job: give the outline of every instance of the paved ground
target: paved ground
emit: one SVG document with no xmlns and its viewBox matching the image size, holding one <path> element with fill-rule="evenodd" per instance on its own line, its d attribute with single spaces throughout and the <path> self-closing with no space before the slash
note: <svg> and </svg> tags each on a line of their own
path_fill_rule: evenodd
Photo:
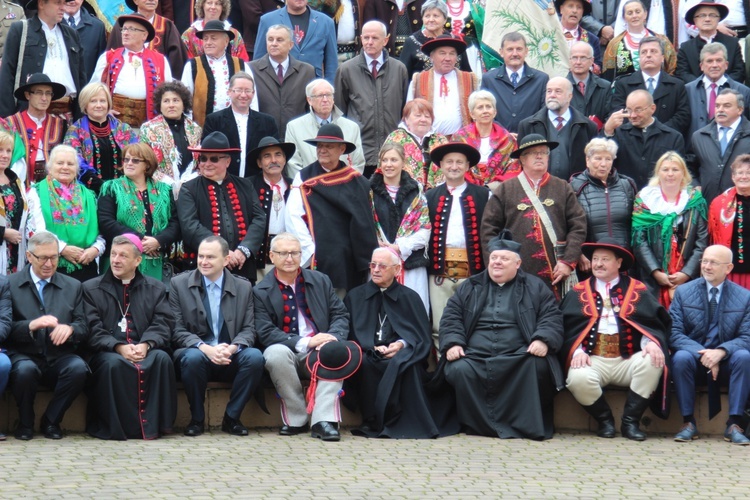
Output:
<svg viewBox="0 0 750 500">
<path fill-rule="evenodd" d="M 281 437 L 271 430 L 252 431 L 248 438 L 235 438 L 216 431 L 194 439 L 173 436 L 150 442 L 102 442 L 77 433 L 57 442 L 38 437 L 27 443 L 11 438 L 0 444 L 0 498 L 218 498 L 232 495 L 241 498 L 495 498 L 502 497 L 549 498 L 656 497 L 667 498 L 747 498 L 749 483 L 747 469 L 750 447 L 733 447 L 714 437 L 679 445 L 667 437 L 654 437 L 641 444 L 618 438 L 606 441 L 589 435 L 559 434 L 547 442 L 490 439 L 463 435 L 428 441 L 399 441 L 358 439 L 346 432 L 340 443 L 323 443 L 305 436 Z"/>
</svg>

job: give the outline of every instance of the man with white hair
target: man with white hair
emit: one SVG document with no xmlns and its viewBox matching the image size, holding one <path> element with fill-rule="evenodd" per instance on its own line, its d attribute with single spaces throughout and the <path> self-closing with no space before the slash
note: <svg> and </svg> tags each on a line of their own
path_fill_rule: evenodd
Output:
<svg viewBox="0 0 750 500">
<path fill-rule="evenodd" d="M 588 42 L 578 41 L 572 44 L 570 48 L 570 70 L 566 77 L 573 86 L 573 96 L 570 106 L 576 109 L 595 123 L 600 130 L 609 113 L 611 96 L 611 83 L 593 73 L 594 52 Z"/>
<path fill-rule="evenodd" d="M 559 146 L 551 151 L 549 161 L 549 173 L 567 181 L 573 173 L 582 168 L 586 163 L 584 150 L 589 141 L 597 135 L 597 128 L 595 124 L 576 109 L 570 106 L 573 95 L 573 87 L 570 81 L 563 77 L 554 77 L 548 81 L 546 88 L 546 107 L 535 114 L 521 121 L 519 126 L 518 139 L 522 140 L 528 134 L 539 134 L 551 141 L 557 142 Z"/>
</svg>

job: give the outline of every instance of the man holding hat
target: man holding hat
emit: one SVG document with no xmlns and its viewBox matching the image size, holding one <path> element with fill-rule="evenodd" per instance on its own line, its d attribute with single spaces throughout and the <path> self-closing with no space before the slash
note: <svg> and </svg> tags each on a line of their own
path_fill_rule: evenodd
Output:
<svg viewBox="0 0 750 500">
<path fill-rule="evenodd" d="M 125 0 L 125 4 L 137 15 L 143 16 L 152 26 L 153 34 L 148 41 L 147 49 L 163 54 L 167 59 L 171 72 L 178 80 L 182 75 L 182 70 L 188 58 L 187 50 L 180 37 L 180 32 L 171 20 L 156 13 L 158 8 L 159 0 Z M 116 49 L 125 45 L 122 33 L 123 24 L 118 21 L 113 27 L 108 40 L 107 50 Z"/>
<path fill-rule="evenodd" d="M 490 193 L 487 187 L 465 182 L 465 176 L 469 169 L 479 163 L 481 156 L 478 150 L 466 143 L 449 143 L 434 148 L 431 153 L 431 160 L 440 167 L 446 181 L 425 193 L 427 199 L 432 226 L 428 251 L 429 292 L 432 315 L 432 330 L 436 342 L 441 317 L 446 304 L 455 291 L 469 276 L 481 273 L 484 269 L 480 244 L 479 229 Z"/>
<path fill-rule="evenodd" d="M 438 371 L 442 370 L 448 383 L 454 387 L 459 420 L 469 433 L 506 438 L 551 439 L 553 434 L 553 399 L 557 391 L 563 388 L 562 372 L 557 356 L 563 337 L 562 317 L 554 296 L 541 280 L 521 270 L 521 244 L 512 241 L 510 232 L 505 231 L 488 244 L 489 263 L 487 270 L 466 280 L 447 303 L 440 325 L 440 351 L 443 357 Z"/>
<path fill-rule="evenodd" d="M 401 259 L 399 254 L 390 247 L 382 247 L 374 250 L 370 264 L 371 278 L 369 282 L 354 289 L 346 296 L 345 303 L 352 319 L 349 338 L 359 344 L 364 352 L 362 365 L 352 381 L 352 391 L 362 416 L 362 425 L 352 433 L 369 437 L 414 438 L 432 438 L 457 433 L 459 429 L 457 423 L 446 428 L 432 415 L 430 402 L 423 386 L 427 361 L 432 345 L 429 321 L 418 293 L 399 283 L 396 278 L 401 272 Z"/>
<path fill-rule="evenodd" d="M 231 105 L 229 90 L 229 83 L 232 76 L 240 70 L 252 75 L 249 65 L 238 57 L 228 54 L 227 49 L 231 40 L 235 39 L 235 34 L 224 26 L 224 22 L 217 20 L 205 22 L 202 30 L 197 32 L 197 36 L 202 40 L 204 54 L 187 62 L 182 73 L 181 81 L 191 92 L 193 96 L 193 119 L 203 127 L 206 115 L 227 108 Z M 257 95 L 254 94 L 251 104 L 251 109 L 258 110 Z"/>
<path fill-rule="evenodd" d="M 83 50 L 76 31 L 63 22 L 65 0 L 31 0 L 26 3 L 26 9 L 37 9 L 37 13 L 29 19 L 14 23 L 8 31 L 0 68 L 0 87 L 5 92 L 14 91 L 26 83 L 33 73 L 43 73 L 49 76 L 50 80 L 60 83 L 65 89 L 64 93 L 56 98 L 50 114 L 67 114 L 70 119 L 78 111 L 74 98 L 87 82 L 83 58 Z M 26 108 L 25 102 L 17 102 L 6 95 L 0 102 L 0 117 L 7 117 L 18 111 Z"/>
<path fill-rule="evenodd" d="M 55 146 L 62 143 L 67 127 L 67 122 L 62 118 L 48 112 L 51 102 L 65 95 L 65 87 L 58 83 L 51 81 L 47 75 L 42 73 L 35 73 L 29 77 L 26 83 L 18 88 L 14 93 L 17 100 L 27 102 L 28 106 L 26 110 L 17 112 L 8 118 L 8 123 L 21 139 L 25 148 L 25 157 L 27 169 L 16 173 L 27 188 L 33 183 L 43 179 L 47 176 L 46 165 L 49 153 Z"/>
<path fill-rule="evenodd" d="M 202 175 L 183 184 L 176 205 L 186 251 L 194 258 L 201 241 L 212 235 L 220 236 L 226 240 L 230 249 L 227 266 L 232 273 L 246 278 L 253 283 L 256 279 L 255 257 L 263 240 L 266 217 L 253 185 L 249 179 L 236 176 L 227 171 L 232 161 L 230 153 L 236 153 L 238 149 L 230 147 L 227 137 L 221 132 L 212 132 L 203 138 L 199 148 L 188 148 L 189 152 L 198 153 L 198 168 Z"/>
<path fill-rule="evenodd" d="M 333 123 L 321 126 L 316 137 L 304 141 L 316 147 L 318 160 L 302 169 L 294 179 L 292 192 L 287 203 L 286 228 L 300 240 L 302 248 L 302 265 L 326 273 L 340 294 L 366 282 L 371 253 L 378 245 L 369 194 L 369 182 L 358 172 L 340 160 L 340 155 L 354 152 L 355 144 L 344 140 L 342 129 Z"/>
<path fill-rule="evenodd" d="M 264 346 L 265 366 L 280 398 L 283 426 L 278 433 L 289 436 L 308 432 L 308 413 L 312 436 L 327 441 L 339 441 L 340 399 L 343 380 L 355 372 L 361 363 L 361 350 L 354 342 L 345 342 L 349 334 L 349 315 L 341 299 L 337 296 L 329 278 L 323 273 L 301 268 L 302 248 L 298 239 L 290 233 L 281 233 L 271 241 L 270 250 L 271 259 L 275 267 L 254 289 L 256 326 L 260 343 Z M 306 402 L 301 379 L 311 379 Z M 332 358 L 318 367 L 316 361 L 322 362 L 324 353 Z"/>
<path fill-rule="evenodd" d="M 130 232 L 112 239 L 109 269 L 102 275 L 83 284 L 84 307 L 90 331 L 87 347 L 91 355 L 89 362 L 92 374 L 89 390 L 89 407 L 86 431 L 94 437 L 113 440 L 136 439 L 154 439 L 171 432 L 177 410 L 176 384 L 173 364 L 168 352 L 174 323 L 167 297 L 167 290 L 162 282 L 142 274 L 137 268 L 142 259 L 143 246 L 140 237 Z"/>
<path fill-rule="evenodd" d="M 511 153 L 511 157 L 520 159 L 522 174 L 504 182 L 494 191 L 494 196 L 489 200 L 481 225 L 481 236 L 483 248 L 487 249 L 487 243 L 504 229 L 509 229 L 513 235 L 524 236 L 521 245 L 521 255 L 526 272 L 542 279 L 559 300 L 575 282 L 574 268 L 581 254 L 581 244 L 586 240 L 587 222 L 585 214 L 568 182 L 552 175 L 548 171 L 550 151 L 559 145 L 555 142 L 549 141 L 543 136 L 538 134 L 528 134 L 520 141 L 518 149 Z"/>
<path fill-rule="evenodd" d="M 271 263 L 270 256 L 268 252 L 270 241 L 278 234 L 285 232 L 286 203 L 291 191 L 292 180 L 282 174 L 288 159 L 293 156 L 296 149 L 294 143 L 279 142 L 276 138 L 268 136 L 261 139 L 257 148 L 251 151 L 248 155 L 251 162 L 255 162 L 262 172 L 262 174 L 250 177 L 261 204 L 266 214 L 265 236 L 260 248 L 255 257 L 259 282 L 273 267 L 265 268 Z"/>
<path fill-rule="evenodd" d="M 561 305 L 565 328 L 565 339 L 561 355 L 567 374 L 566 386 L 580 404 L 598 423 L 597 436 L 612 439 L 615 435 L 615 421 L 602 389 L 609 384 L 630 388 L 623 411 L 621 430 L 623 437 L 638 441 L 646 440 L 646 435 L 639 427 L 640 419 L 651 401 L 652 394 L 657 391 L 653 399 L 652 409 L 659 417 L 666 418 L 669 408 L 666 394 L 668 378 L 665 373 L 669 362 L 668 342 L 671 320 L 665 309 L 641 282 L 620 272 L 633 267 L 634 256 L 613 238 L 606 237 L 595 243 L 585 243 L 581 251 L 591 261 L 592 277 L 578 284 L 565 297 Z"/>
<path fill-rule="evenodd" d="M 172 80 L 172 72 L 167 60 L 162 54 L 149 48 L 145 44 L 154 38 L 155 34 L 154 28 L 148 20 L 139 14 L 118 16 L 117 24 L 121 29 L 122 47 L 107 50 L 99 57 L 91 81 L 101 81 L 107 85 L 112 96 L 113 110 L 119 113 L 120 120 L 134 128 L 140 128 L 141 124 L 157 115 L 154 108 L 153 95 L 156 88 L 160 83 Z"/>
<path fill-rule="evenodd" d="M 469 95 L 480 88 L 480 79 L 475 73 L 456 69 L 458 57 L 466 51 L 466 44 L 462 39 L 449 34 L 444 34 L 427 41 L 421 47 L 422 52 L 429 56 L 433 66 L 428 70 L 414 74 L 407 95 L 407 102 L 417 98 L 423 98 L 432 104 L 434 113 L 433 131 L 449 136 L 468 124 L 472 121 L 468 104 Z"/>
<path fill-rule="evenodd" d="M 745 65 L 738 39 L 718 31 L 719 23 L 728 17 L 729 11 L 727 5 L 711 0 L 701 0 L 690 8 L 685 15 L 685 21 L 690 25 L 694 25 L 699 31 L 698 35 L 693 38 L 682 43 L 679 48 L 675 76 L 683 79 L 686 84 L 691 82 L 698 78 L 703 76 L 700 54 L 703 47 L 709 43 L 716 42 L 723 44 L 726 48 L 727 76 L 738 83 L 745 83 Z M 714 87 L 714 101 L 718 90 Z"/>
</svg>

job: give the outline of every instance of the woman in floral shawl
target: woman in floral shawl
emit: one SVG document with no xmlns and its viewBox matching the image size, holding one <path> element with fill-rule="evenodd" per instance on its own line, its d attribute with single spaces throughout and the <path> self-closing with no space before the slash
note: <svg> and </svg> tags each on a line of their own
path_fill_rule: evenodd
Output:
<svg viewBox="0 0 750 500">
<path fill-rule="evenodd" d="M 424 99 L 418 98 L 409 102 L 404 106 L 402 120 L 397 129 L 389 134 L 384 143 L 393 142 L 401 145 L 405 151 L 406 161 L 403 169 L 426 190 L 431 188 L 444 181 L 443 175 L 438 166 L 430 161 L 430 152 L 436 147 L 449 142 L 448 138 L 442 134 L 436 133 L 432 131 L 434 116 L 432 105 Z"/>
<path fill-rule="evenodd" d="M 203 43 L 202 39 L 197 36 L 198 32 L 202 31 L 206 22 L 214 20 L 222 21 L 227 29 L 233 33 L 234 37 L 230 42 L 229 48 L 231 55 L 239 58 L 244 61 L 249 61 L 249 57 L 246 49 L 245 43 L 239 31 L 232 27 L 227 20 L 231 9 L 231 5 L 230 0 L 197 0 L 195 3 L 195 9 L 196 21 L 182 34 L 181 39 L 187 49 L 188 54 L 190 58 L 198 58 L 204 54 Z M 259 0 L 251 0 L 255 2 Z"/>
<path fill-rule="evenodd" d="M 639 43 L 645 36 L 655 36 L 664 42 L 664 70 L 670 74 L 674 74 L 677 64 L 677 55 L 674 47 L 667 37 L 662 34 L 656 33 L 646 28 L 648 12 L 645 6 L 641 0 L 628 0 L 623 6 L 623 13 L 627 27 L 625 31 L 612 39 L 607 46 L 603 58 L 602 77 L 607 80 L 613 82 L 617 77 L 635 72 L 640 70 L 639 50 Z"/>
<path fill-rule="evenodd" d="M 664 306 L 669 308 L 675 287 L 700 276 L 700 261 L 708 239 L 706 201 L 698 190 L 690 186 L 692 179 L 684 160 L 678 153 L 671 151 L 661 156 L 655 166 L 654 175 L 647 186 L 638 193 L 634 203 L 632 230 L 632 245 L 641 279 Z"/>
<path fill-rule="evenodd" d="M 511 153 L 517 149 L 517 143 L 514 137 L 503 127 L 493 120 L 497 116 L 496 99 L 493 94 L 485 90 L 479 90 L 474 92 L 469 96 L 468 105 L 473 122 L 462 128 L 452 135 L 452 140 L 469 144 L 481 152 L 481 159 L 479 164 L 469 170 L 466 174 L 466 181 L 479 185 L 487 186 L 492 190 L 499 183 L 520 174 L 521 170 L 520 162 L 510 157 Z"/>
<path fill-rule="evenodd" d="M 129 126 L 109 114 L 112 109 L 112 98 L 106 85 L 100 82 L 95 82 L 84 86 L 79 95 L 79 105 L 84 116 L 69 127 L 64 138 L 64 143 L 74 147 L 78 153 L 80 168 L 80 180 L 84 185 L 98 194 L 102 183 L 107 180 L 122 176 L 121 150 L 124 146 L 138 141 L 138 134 Z"/>
<path fill-rule="evenodd" d="M 79 169 L 78 155 L 75 149 L 67 145 L 58 145 L 50 152 L 47 167 L 48 174 L 46 178 L 34 184 L 28 195 L 28 206 L 40 206 L 46 229 L 58 238 L 61 252 L 57 270 L 82 282 L 98 276 L 97 258 L 105 251 L 105 241 L 99 234 L 96 199 L 94 193 L 78 181 Z"/>
<path fill-rule="evenodd" d="M 729 275 L 729 279 L 750 290 L 750 259 L 748 259 L 748 247 L 744 246 L 745 241 L 750 241 L 750 154 L 744 154 L 737 157 L 731 165 L 732 179 L 734 186 L 718 196 L 711 202 L 708 219 L 708 228 L 710 244 L 719 244 L 731 249 L 733 254 L 732 264 L 733 268 Z"/>
<path fill-rule="evenodd" d="M 380 246 L 392 249 L 402 259 L 402 272 L 396 279 L 419 294 L 428 313 L 429 309 L 426 244 L 429 238 L 431 226 L 428 207 L 420 185 L 410 177 L 404 168 L 406 161 L 404 149 L 400 144 L 386 141 L 379 153 L 380 165 L 370 180 L 371 188 L 371 200 Z"/>
<path fill-rule="evenodd" d="M 164 273 L 165 254 L 180 237 L 180 228 L 174 204 L 171 187 L 165 183 L 153 180 L 153 175 L 157 167 L 156 157 L 151 147 L 143 142 L 127 146 L 123 151 L 124 177 L 106 182 L 102 187 L 99 203 L 99 222 L 103 236 L 109 244 L 117 236 L 127 233 L 133 233 L 140 237 L 143 248 L 142 263 L 138 266 L 141 273 L 161 281 L 165 278 Z M 109 266 L 108 259 L 104 258 L 103 269 Z M 169 271 L 167 278 L 172 277 Z"/>
<path fill-rule="evenodd" d="M 14 273 L 26 264 L 26 241 L 36 232 L 45 230 L 45 226 L 39 205 L 29 206 L 23 184 L 10 167 L 13 156 L 15 139 L 13 135 L 0 130 L 0 274 L 7 275 Z"/>
</svg>

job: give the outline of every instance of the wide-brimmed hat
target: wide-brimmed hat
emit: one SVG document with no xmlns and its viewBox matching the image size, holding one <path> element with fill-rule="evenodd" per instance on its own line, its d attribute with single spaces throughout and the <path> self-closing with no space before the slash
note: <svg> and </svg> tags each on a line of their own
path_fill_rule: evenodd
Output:
<svg viewBox="0 0 750 500">
<path fill-rule="evenodd" d="M 633 254 L 616 240 L 610 237 L 602 237 L 598 242 L 584 243 L 581 248 L 583 254 L 591 261 L 593 254 L 596 249 L 605 249 L 613 251 L 618 258 L 622 258 L 623 261 L 620 268 L 623 272 L 633 266 L 635 260 Z"/>
<path fill-rule="evenodd" d="M 702 7 L 712 7 L 717 9 L 720 16 L 720 21 L 724 19 L 728 16 L 729 12 L 728 7 L 722 4 L 709 0 L 702 0 L 689 9 L 688 10 L 685 15 L 685 19 L 688 24 L 694 24 L 694 16 L 698 9 Z"/>
<path fill-rule="evenodd" d="M 334 124 L 330 123 L 320 127 L 317 136 L 311 139 L 306 139 L 304 142 L 316 147 L 318 143 L 327 143 L 342 144 L 346 145 L 345 154 L 351 153 L 356 149 L 356 145 L 343 139 L 343 133 L 340 127 Z"/>
<path fill-rule="evenodd" d="M 155 35 L 155 30 L 152 24 L 144 17 L 140 14 L 134 14 L 122 15 L 117 18 L 117 22 L 120 28 L 122 28 L 124 23 L 128 21 L 136 22 L 145 28 L 148 32 L 146 41 L 147 43 L 154 39 Z"/>
<path fill-rule="evenodd" d="M 511 158 L 518 159 L 524 150 L 535 146 L 544 145 L 548 146 L 550 150 L 554 149 L 558 146 L 557 142 L 547 140 L 545 137 L 539 134 L 528 134 L 521 139 L 517 150 L 510 154 Z"/>
<path fill-rule="evenodd" d="M 270 147 L 277 147 L 281 148 L 287 160 L 288 161 L 294 154 L 296 150 L 296 146 L 294 143 L 282 142 L 271 136 L 266 136 L 259 141 L 258 146 L 247 154 L 247 160 L 254 164 L 257 160 L 263 150 Z"/>
<path fill-rule="evenodd" d="M 453 153 L 460 153 L 464 154 L 472 167 L 477 165 L 481 159 L 481 155 L 479 151 L 469 144 L 458 142 L 451 142 L 436 147 L 430 151 L 430 155 L 431 161 L 439 165 L 446 154 Z"/>
<path fill-rule="evenodd" d="M 521 244 L 513 240 L 512 233 L 507 229 L 503 229 L 500 233 L 489 241 L 487 247 L 490 253 L 494 251 L 507 250 L 520 255 L 521 249 Z"/>
<path fill-rule="evenodd" d="M 23 101 L 27 101 L 24 93 L 31 90 L 32 87 L 36 85 L 46 85 L 51 87 L 53 92 L 52 100 L 56 100 L 62 98 L 66 93 L 66 87 L 60 83 L 52 82 L 46 74 L 42 73 L 35 73 L 30 75 L 26 82 L 15 90 L 14 95 L 17 100 Z"/>
<path fill-rule="evenodd" d="M 343 380 L 353 375 L 360 366 L 362 358 L 362 354 L 360 346 L 354 342 L 350 341 L 337 341 L 333 342 L 328 342 L 319 349 L 311 351 L 306 361 L 307 367 L 311 374 L 321 380 L 332 381 L 336 381 Z"/>
<path fill-rule="evenodd" d="M 241 148 L 234 148 L 230 147 L 229 142 L 225 134 L 216 130 L 203 138 L 199 147 L 193 148 L 188 147 L 188 151 L 198 153 L 229 153 L 240 152 Z"/>
<path fill-rule="evenodd" d="M 463 40 L 450 34 L 443 34 L 427 41 L 421 47 L 422 52 L 429 56 L 434 49 L 446 46 L 455 48 L 459 55 L 463 54 L 466 50 L 467 46 Z"/>
<path fill-rule="evenodd" d="M 226 29 L 225 25 L 223 21 L 215 20 L 205 22 L 202 30 L 196 32 L 196 36 L 202 40 L 204 33 L 211 32 L 220 32 L 224 33 L 228 35 L 230 40 L 234 40 L 235 35 L 231 30 Z"/>
<path fill-rule="evenodd" d="M 592 11 L 590 0 L 577 0 L 583 3 L 583 15 L 590 15 Z M 561 6 L 568 0 L 555 0 L 554 3 L 557 12 L 559 13 Z"/>
</svg>

